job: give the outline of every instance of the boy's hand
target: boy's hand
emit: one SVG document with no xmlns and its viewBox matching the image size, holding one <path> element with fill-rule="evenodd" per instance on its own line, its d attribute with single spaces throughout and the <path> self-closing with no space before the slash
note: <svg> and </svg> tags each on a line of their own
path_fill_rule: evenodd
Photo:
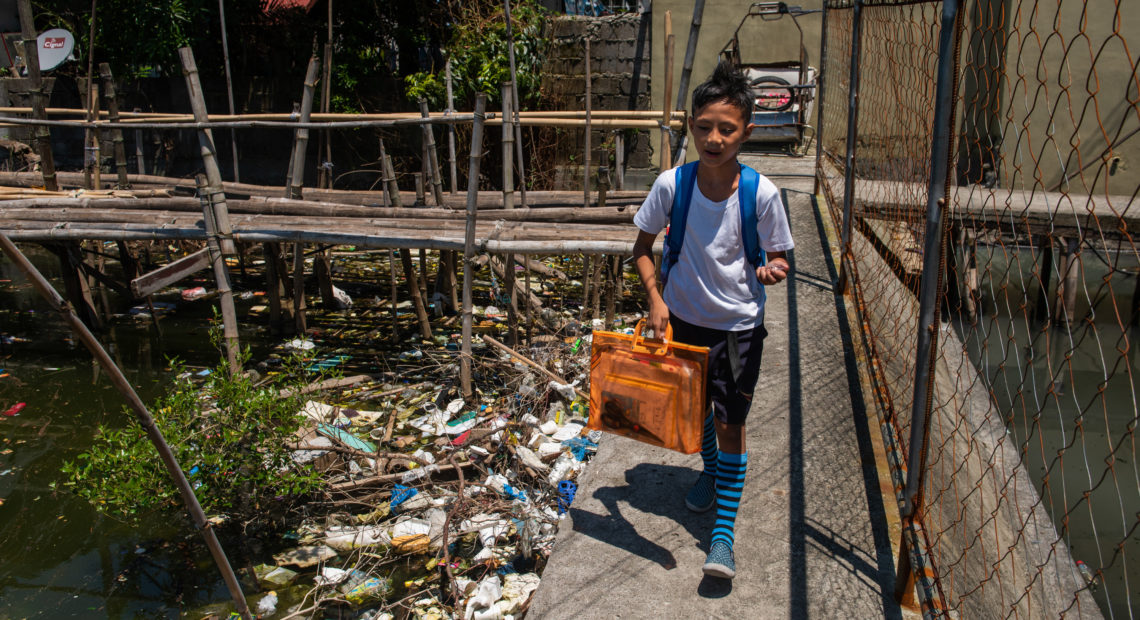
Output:
<svg viewBox="0 0 1140 620">
<path fill-rule="evenodd" d="M 667 305 L 663 303 L 651 303 L 648 317 L 646 323 L 646 329 L 652 330 L 654 339 L 664 339 L 667 327 L 669 323 L 669 311 Z"/>
<path fill-rule="evenodd" d="M 786 279 L 788 274 L 789 266 L 787 262 L 782 259 L 774 259 L 767 265 L 757 268 L 756 275 L 760 282 L 765 285 L 774 285 Z"/>
</svg>

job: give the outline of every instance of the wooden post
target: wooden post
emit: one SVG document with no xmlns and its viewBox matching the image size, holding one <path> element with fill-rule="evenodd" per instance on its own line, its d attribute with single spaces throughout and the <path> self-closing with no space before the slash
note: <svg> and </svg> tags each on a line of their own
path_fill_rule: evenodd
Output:
<svg viewBox="0 0 1140 620">
<path fill-rule="evenodd" d="M 426 248 L 418 248 L 419 285 L 419 289 L 426 302 L 427 294 L 427 283 L 428 279 L 427 254 Z"/>
<path fill-rule="evenodd" d="M 486 96 L 480 92 L 476 97 L 471 144 L 466 209 L 467 214 L 465 232 L 462 313 L 461 376 L 461 390 L 464 398 L 468 399 L 474 396 L 472 381 L 472 291 L 473 265 L 475 254 L 474 248 L 477 214 L 478 182 L 485 114 Z"/>
<path fill-rule="evenodd" d="M 400 250 L 400 256 L 407 288 L 413 302 L 420 330 L 421 337 L 426 340 L 430 340 L 432 336 L 430 322 L 426 309 L 419 283 L 419 279 L 412 263 L 410 249 L 405 248 Z"/>
<path fill-rule="evenodd" d="M 621 258 L 620 256 L 611 256 L 607 262 L 606 266 L 605 281 L 606 286 L 605 295 L 605 329 L 609 330 L 613 328 L 616 317 L 616 290 L 617 286 L 616 281 L 620 274 L 618 270 Z"/>
<path fill-rule="evenodd" d="M 592 87 L 591 54 L 590 37 L 586 36 L 584 40 L 585 48 L 585 96 L 584 100 L 585 118 L 583 178 L 584 207 L 590 207 L 590 190 L 589 186 L 590 174 L 590 167 L 592 155 L 592 137 L 591 114 Z"/>
<path fill-rule="evenodd" d="M 293 308 L 296 333 L 303 337 L 307 330 L 305 288 L 304 281 L 304 243 L 297 242 L 293 244 Z"/>
<path fill-rule="evenodd" d="M 64 282 L 66 296 L 80 320 L 90 329 L 98 330 L 102 328 L 102 324 L 96 311 L 88 282 L 81 266 L 82 258 L 80 247 L 75 241 L 61 244 L 51 244 L 45 246 L 58 256 L 61 269 L 61 276 Z"/>
<path fill-rule="evenodd" d="M 501 88 L 503 122 L 501 126 L 502 132 L 501 136 L 502 156 L 502 192 L 504 208 L 509 209 L 514 208 L 514 181 L 513 168 L 514 146 L 513 127 L 506 122 L 514 115 L 511 103 L 511 83 L 508 81 L 503 84 Z"/>
<path fill-rule="evenodd" d="M 293 171 L 293 154 L 296 150 L 298 142 L 298 137 L 295 131 L 290 150 L 290 157 L 287 166 L 284 186 L 285 190 L 284 198 L 289 198 L 289 192 L 292 185 Z M 293 108 L 290 116 L 290 120 L 296 119 L 300 118 L 300 102 L 293 102 Z"/>
<path fill-rule="evenodd" d="M 1075 320 L 1076 299 L 1077 289 L 1079 285 L 1079 246 L 1080 242 L 1078 238 L 1062 239 L 1061 278 L 1058 285 L 1058 300 L 1055 318 L 1055 323 L 1059 325 L 1067 325 Z"/>
<path fill-rule="evenodd" d="M 517 346 L 518 342 L 518 292 L 516 288 L 515 265 L 515 256 L 509 253 L 504 256 L 504 276 L 503 281 L 508 297 L 509 302 L 507 306 L 508 326 L 509 330 L 508 335 L 508 340 L 512 346 Z"/>
<path fill-rule="evenodd" d="M 594 264 L 591 278 L 592 282 L 591 289 L 591 317 L 595 319 L 601 317 L 601 295 L 603 287 L 602 278 L 606 270 L 607 262 L 607 257 L 604 255 L 599 255 L 594 258 Z"/>
<path fill-rule="evenodd" d="M 431 182 L 433 190 L 433 197 L 437 206 L 443 206 L 442 173 L 440 169 L 433 128 L 430 123 L 426 123 L 422 125 L 425 144 L 425 149 L 428 155 L 428 162 L 430 166 Z M 429 118 L 430 116 L 426 99 L 420 98 L 419 103 L 422 117 Z"/>
<path fill-rule="evenodd" d="M 379 148 L 382 174 L 381 181 L 387 192 L 389 200 L 389 205 L 393 207 L 401 207 L 402 203 L 397 182 L 391 160 L 386 153 L 385 145 L 382 137 L 379 141 Z"/>
<path fill-rule="evenodd" d="M 531 280 L 530 255 L 523 255 L 524 275 L 524 287 L 528 298 L 531 293 Z M 532 319 L 530 303 L 524 304 L 525 311 L 526 339 L 527 344 L 531 344 L 532 332 Z"/>
<path fill-rule="evenodd" d="M 398 312 L 398 284 L 394 250 L 389 249 L 388 252 L 390 276 L 390 310 L 392 325 L 392 342 L 397 343 L 400 339 L 399 335 Z"/>
<path fill-rule="evenodd" d="M 221 232 L 217 222 L 215 206 L 212 202 L 214 195 L 210 192 L 209 183 L 205 175 L 199 174 L 197 180 L 199 195 L 203 209 L 203 220 L 207 235 L 207 246 L 214 271 L 220 302 L 223 321 L 223 333 L 226 345 L 226 353 L 230 376 L 234 376 L 241 372 L 239 361 L 240 347 L 238 337 L 237 319 L 229 273 L 221 247 Z"/>
<path fill-rule="evenodd" d="M 603 209 L 606 205 L 607 195 L 610 185 L 609 169 L 608 165 L 600 165 L 598 168 L 597 188 L 598 192 L 597 206 Z"/>
<path fill-rule="evenodd" d="M 270 332 L 274 335 L 281 335 L 284 331 L 284 323 L 282 319 L 282 302 L 283 288 L 281 280 L 281 275 L 278 268 L 280 257 L 280 245 L 276 243 L 264 243 L 263 248 L 263 254 L 265 261 L 266 289 L 270 314 L 269 319 Z"/>
<path fill-rule="evenodd" d="M 287 198 L 302 199 L 302 188 L 304 180 L 307 144 L 309 137 L 309 132 L 307 128 L 302 127 L 295 130 L 296 138 L 291 161 L 291 167 L 292 173 L 289 187 L 287 189 Z M 310 121 L 314 95 L 314 90 L 320 65 L 319 59 L 314 56 L 310 60 L 305 78 L 299 122 L 306 123 Z"/>
<path fill-rule="evenodd" d="M 458 186 L 455 141 L 455 128 L 452 123 L 448 123 L 447 127 L 449 152 L 450 190 L 451 195 L 457 194 Z M 454 112 L 453 89 L 451 66 L 451 60 L 450 56 L 445 64 L 447 104 L 447 109 L 445 114 L 451 116 Z"/>
<path fill-rule="evenodd" d="M 46 120 L 46 101 L 44 95 L 38 56 L 37 33 L 34 23 L 31 0 L 18 0 L 18 9 L 21 26 L 23 53 L 30 83 L 29 91 L 33 118 L 40 120 Z M 37 153 L 40 158 L 40 169 L 42 174 L 44 188 L 50 192 L 59 190 L 51 145 L 50 131 L 46 125 L 36 125 L 33 131 Z"/>
<path fill-rule="evenodd" d="M 217 226 L 221 252 L 225 255 L 234 255 L 236 251 L 232 238 L 232 228 L 228 214 L 228 208 L 223 190 L 223 184 L 211 130 L 207 128 L 198 131 L 200 148 L 207 180 L 205 191 L 213 208 L 214 221 Z M 195 120 L 200 123 L 208 122 L 208 115 L 195 61 L 191 48 L 184 47 L 179 50 Z"/>
<path fill-rule="evenodd" d="M 331 274 L 331 261 L 328 249 L 321 249 L 314 255 L 314 274 L 316 278 L 322 301 L 322 306 L 328 309 L 332 309 L 337 307 L 337 303 L 333 291 L 333 286 Z"/>
<path fill-rule="evenodd" d="M 321 97 L 320 111 L 328 114 L 331 101 L 331 86 L 332 52 L 331 34 L 332 26 L 331 16 L 332 10 L 332 0 L 328 2 L 329 14 L 329 38 L 325 43 L 322 64 Z M 318 157 L 320 161 L 318 168 L 318 188 L 331 188 L 332 183 L 331 170 L 325 163 L 331 164 L 331 133 L 328 129 L 320 131 L 318 147 Z"/>
<path fill-rule="evenodd" d="M 143 145 L 144 135 L 142 129 L 136 129 L 134 132 L 135 146 L 135 151 L 137 163 L 138 174 L 142 175 L 146 175 L 145 156 Z M 141 110 L 137 107 L 132 110 L 137 113 Z"/>
<path fill-rule="evenodd" d="M 1050 290 L 1055 251 L 1052 236 L 1046 235 L 1041 238 L 1041 259 L 1038 274 L 1040 285 L 1035 303 L 1034 316 L 1034 321 L 1046 321 L 1049 317 L 1049 306 Z"/>
<path fill-rule="evenodd" d="M 675 44 L 672 26 L 671 10 L 665 12 L 665 44 L 663 106 L 663 124 L 661 134 L 661 150 L 659 163 L 660 171 L 663 172 L 671 167 L 670 144 L 669 124 L 671 120 L 671 111 L 672 107 L 671 96 L 673 88 L 673 71 L 674 49 Z"/>
<path fill-rule="evenodd" d="M 95 130 L 87 127 L 84 131 L 84 184 L 87 189 L 100 189 L 99 160 L 99 139 L 95 134 Z M 98 85 L 89 79 L 86 81 L 87 93 L 87 104 L 85 120 L 90 123 L 98 118 L 97 108 L 98 100 Z"/>
<path fill-rule="evenodd" d="M 127 173 L 125 147 L 122 131 L 118 129 L 112 129 L 112 138 L 117 176 L 117 189 L 130 189 Z M 119 122 L 119 110 L 114 80 L 108 63 L 99 63 L 100 74 L 103 81 L 104 91 L 108 105 L 109 121 L 114 122 Z"/>
<path fill-rule="evenodd" d="M 416 199 L 415 206 L 419 207 L 426 206 L 426 197 L 424 185 L 424 177 L 422 172 L 418 173 L 413 173 L 413 177 L 415 185 L 415 189 Z"/>
<path fill-rule="evenodd" d="M 458 288 L 457 266 L 458 260 L 458 252 L 453 250 L 444 251 L 448 276 L 449 291 L 450 301 L 452 309 L 458 312 L 460 306 Z"/>
<path fill-rule="evenodd" d="M 522 208 L 527 208 L 525 161 L 521 132 L 520 113 L 520 99 L 518 93 L 518 79 L 515 60 L 515 50 L 510 5 L 510 0 L 504 0 L 504 14 L 506 25 L 506 32 L 508 43 L 508 52 L 510 75 L 510 81 L 512 85 L 512 101 L 513 111 L 512 120 L 514 131 L 517 159 L 517 173 L 520 204 Z"/>
<path fill-rule="evenodd" d="M 585 321 L 590 304 L 590 284 L 592 279 L 591 262 L 591 255 L 587 254 L 582 254 L 582 270 L 581 274 L 582 290 L 582 301 L 580 306 L 579 321 Z"/>
<path fill-rule="evenodd" d="M 235 115 L 235 109 L 228 42 L 225 14 L 224 0 L 218 0 L 220 20 L 221 39 L 222 45 L 224 66 L 227 89 L 229 115 Z M 231 144 L 233 171 L 234 182 L 240 182 L 238 147 L 236 137 L 236 129 L 231 128 Z"/>
<path fill-rule="evenodd" d="M 615 189 L 619 191 L 624 190 L 625 152 L 625 134 L 624 130 L 617 130 L 615 134 L 615 169 L 616 167 Z"/>
</svg>

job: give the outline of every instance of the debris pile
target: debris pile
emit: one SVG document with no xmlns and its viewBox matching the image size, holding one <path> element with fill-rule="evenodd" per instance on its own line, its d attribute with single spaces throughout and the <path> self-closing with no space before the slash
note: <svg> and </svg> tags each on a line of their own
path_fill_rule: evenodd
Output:
<svg viewBox="0 0 1140 620">
<path fill-rule="evenodd" d="M 261 588 L 274 594 L 251 597 L 251 604 L 285 614 L 338 606 L 360 618 L 400 617 L 489 619 L 514 617 L 524 612 L 555 539 L 558 523 L 574 501 L 576 477 L 597 448 L 598 432 L 585 432 L 588 396 L 580 387 L 588 380 L 589 335 L 546 339 L 519 354 L 488 335 L 476 339 L 477 387 L 472 398 L 463 398 L 458 387 L 458 359 L 453 350 L 430 341 L 399 354 L 400 372 L 333 380 L 342 390 L 334 403 L 329 398 L 308 400 L 300 412 L 306 420 L 293 447 L 294 460 L 316 466 L 327 480 L 327 507 L 294 531 L 295 545 L 273 556 L 273 563 L 255 567 Z M 308 371 L 327 373 L 343 355 L 327 352 L 310 340 L 296 339 L 282 347 L 312 358 Z"/>
</svg>

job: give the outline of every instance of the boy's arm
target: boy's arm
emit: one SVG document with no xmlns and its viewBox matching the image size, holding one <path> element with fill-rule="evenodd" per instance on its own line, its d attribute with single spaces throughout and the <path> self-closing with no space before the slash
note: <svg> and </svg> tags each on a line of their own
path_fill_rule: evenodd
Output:
<svg viewBox="0 0 1140 620">
<path fill-rule="evenodd" d="M 767 265 L 756 268 L 756 275 L 759 281 L 765 285 L 774 285 L 786 279 L 790 266 L 786 259 L 786 252 L 780 251 L 767 253 Z"/>
<path fill-rule="evenodd" d="M 657 235 L 640 230 L 634 245 L 633 254 L 636 268 L 646 292 L 649 306 L 649 313 L 647 321 L 647 328 L 652 330 L 655 337 L 663 337 L 669 321 L 669 311 L 657 287 L 656 272 L 652 249 Z"/>
</svg>

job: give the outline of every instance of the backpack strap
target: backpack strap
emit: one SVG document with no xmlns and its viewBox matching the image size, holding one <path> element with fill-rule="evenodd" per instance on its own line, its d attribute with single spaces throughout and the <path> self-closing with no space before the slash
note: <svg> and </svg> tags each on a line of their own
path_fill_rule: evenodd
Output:
<svg viewBox="0 0 1140 620">
<path fill-rule="evenodd" d="M 661 273 L 662 283 L 667 282 L 668 272 L 678 259 L 684 238 L 689 206 L 696 182 L 698 160 L 676 168 L 675 188 L 669 226 L 666 232 L 664 248 L 661 266 Z"/>
<path fill-rule="evenodd" d="M 740 178 L 738 184 L 738 200 L 740 207 L 740 217 L 743 245 L 746 257 L 754 269 L 764 265 L 766 260 L 765 252 L 759 246 L 757 228 L 758 224 L 756 198 L 759 182 L 759 174 L 755 169 L 740 163 Z"/>
</svg>

